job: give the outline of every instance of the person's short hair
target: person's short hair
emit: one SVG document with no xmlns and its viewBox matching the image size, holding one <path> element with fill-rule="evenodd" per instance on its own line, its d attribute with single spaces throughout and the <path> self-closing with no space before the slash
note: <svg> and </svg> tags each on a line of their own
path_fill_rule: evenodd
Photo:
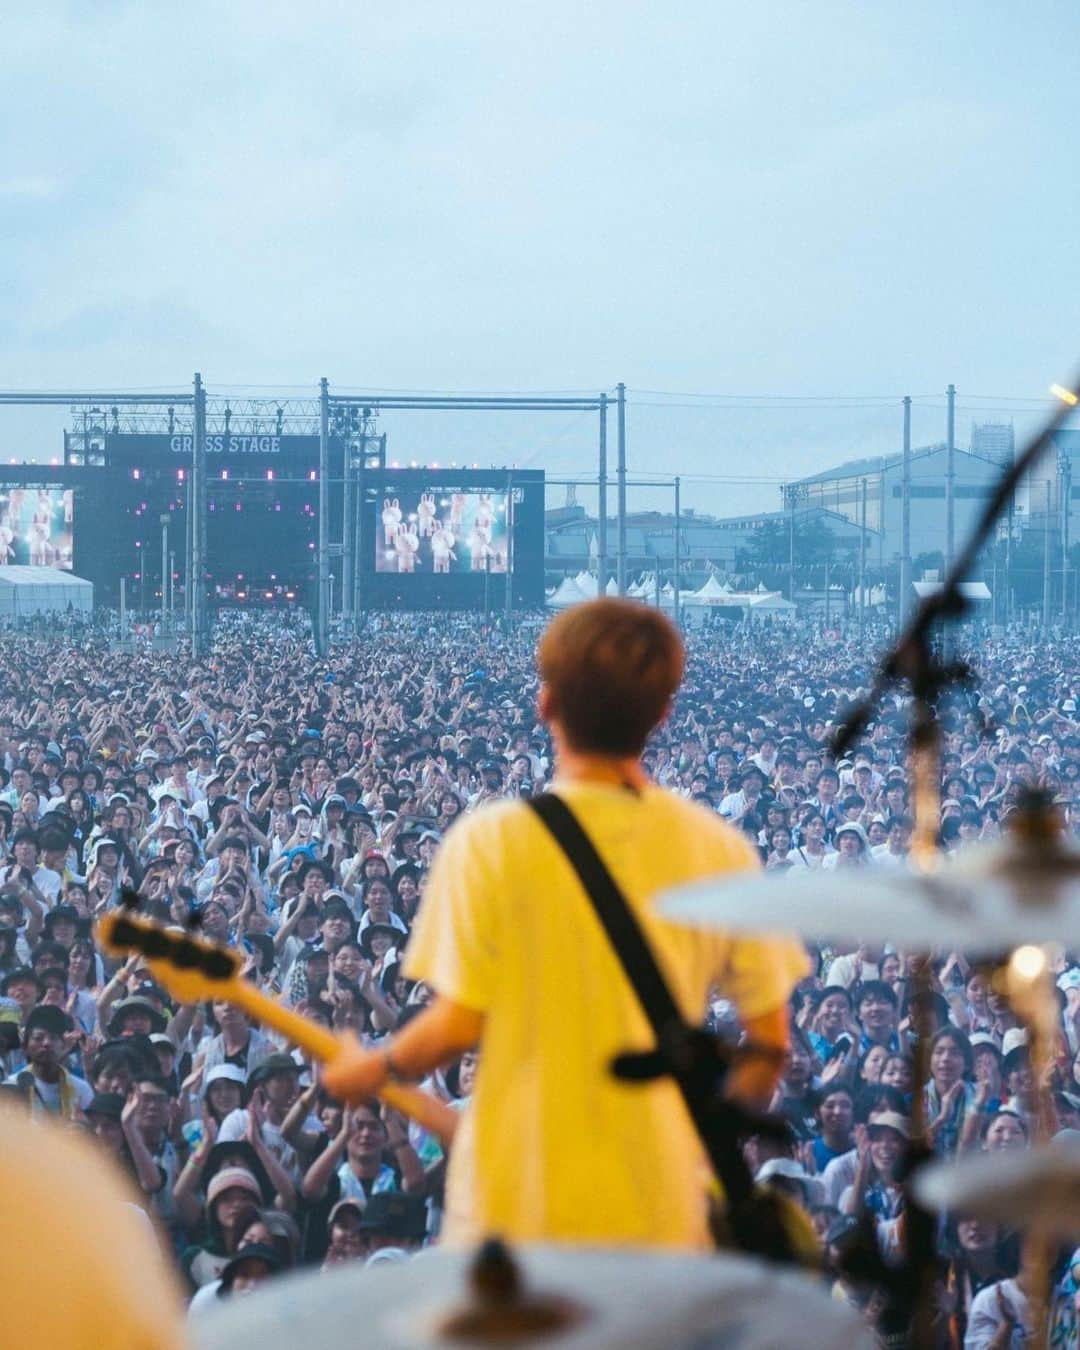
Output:
<svg viewBox="0 0 1080 1350">
<path fill-rule="evenodd" d="M 659 612 L 634 601 L 618 598 L 602 598 L 572 607 L 554 619 L 541 637 L 538 652 L 539 672 L 552 700 L 552 708 L 574 749 L 621 756 L 639 755 L 651 730 L 662 720 L 680 683 L 684 667 L 684 647 L 675 626 Z"/>
<path fill-rule="evenodd" d="M 897 1008 L 899 1000 L 894 989 L 886 981 L 871 979 L 862 983 L 858 988 L 857 1001 L 858 1007 L 868 998 L 872 998 L 890 1003 L 893 1008 Z"/>
</svg>

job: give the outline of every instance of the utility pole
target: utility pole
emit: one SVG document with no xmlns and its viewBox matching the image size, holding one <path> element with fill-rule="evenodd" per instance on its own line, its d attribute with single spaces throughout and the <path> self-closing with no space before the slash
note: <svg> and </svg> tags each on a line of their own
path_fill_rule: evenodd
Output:
<svg viewBox="0 0 1080 1350">
<path fill-rule="evenodd" d="M 354 478 L 353 457 L 356 443 L 351 425 L 342 439 L 343 472 L 342 547 L 341 613 L 344 617 L 353 613 L 353 595 L 354 573 L 353 563 L 354 535 Z M 349 418 L 355 416 L 355 408 L 349 408 Z"/>
<path fill-rule="evenodd" d="M 1062 558 L 1062 592 L 1061 615 L 1063 625 L 1068 625 L 1068 583 L 1069 513 L 1071 494 L 1071 458 L 1063 452 L 1059 457 L 1061 493 L 1060 513 Z"/>
<path fill-rule="evenodd" d="M 947 429 L 945 497 L 946 515 L 945 576 L 949 573 L 953 562 L 955 542 L 954 496 L 955 474 L 955 386 L 950 384 L 947 390 Z"/>
<path fill-rule="evenodd" d="M 317 581 L 315 615 L 315 641 L 316 653 L 321 657 L 325 657 L 328 649 L 330 588 L 329 581 L 328 496 L 329 395 L 327 378 L 323 377 L 320 382 L 319 480 L 318 487 Z"/>
<path fill-rule="evenodd" d="M 1010 625 L 1013 620 L 1012 554 L 1014 522 L 1015 492 L 1010 498 L 1007 513 L 1008 533 L 1006 539 L 1005 572 L 1004 582 L 1006 591 L 1004 616 L 1006 625 Z"/>
<path fill-rule="evenodd" d="M 865 591 L 867 542 L 866 538 L 867 520 L 867 480 L 864 475 L 860 481 L 860 530 L 858 632 L 861 639 L 865 620 L 866 598 Z"/>
<path fill-rule="evenodd" d="M 608 399 L 606 393 L 601 393 L 599 414 L 598 479 L 598 596 L 605 596 L 608 576 L 607 503 L 607 411 Z"/>
<path fill-rule="evenodd" d="M 617 534 L 617 578 L 618 594 L 625 597 L 627 588 L 626 482 L 625 386 L 621 381 L 617 386 L 617 507 L 618 511 Z"/>
<path fill-rule="evenodd" d="M 680 579 L 681 557 L 681 488 L 680 477 L 676 476 L 674 480 L 674 557 L 673 580 L 673 612 L 676 625 L 681 622 L 681 584 Z"/>
<path fill-rule="evenodd" d="M 789 576 L 788 599 L 794 604 L 795 532 L 795 487 L 789 485 L 786 489 L 788 500 L 789 522 L 789 535 L 788 564 Z"/>
<path fill-rule="evenodd" d="M 514 493 L 512 483 L 512 472 L 508 472 L 507 479 L 507 499 L 506 522 L 507 533 L 505 606 L 508 629 L 513 615 L 512 568 L 513 554 L 514 508 Z"/>
<path fill-rule="evenodd" d="M 167 636 L 169 631 L 169 565 L 168 532 L 171 516 L 167 513 L 161 513 L 160 520 L 162 531 L 161 574 L 161 634 L 163 638 Z"/>
<path fill-rule="evenodd" d="M 1044 629 L 1049 629 L 1051 620 L 1051 551 L 1050 547 L 1051 529 L 1051 483 L 1048 477 L 1045 484 L 1046 492 L 1044 530 L 1043 589 L 1043 623 Z"/>
<path fill-rule="evenodd" d="M 824 580 L 825 598 L 824 602 L 825 608 L 825 625 L 827 629 L 830 622 L 831 599 L 830 590 L 831 578 L 830 574 L 831 570 L 831 552 L 827 546 L 824 574 Z"/>
<path fill-rule="evenodd" d="M 190 604 L 192 657 L 198 659 L 203 654 L 205 639 L 205 591 L 206 497 L 207 491 L 205 453 L 206 427 L 206 396 L 200 375 L 197 371 L 194 376 L 193 430 L 191 480 L 191 532 L 192 544 L 191 565 L 188 580 L 191 596 Z"/>
<path fill-rule="evenodd" d="M 900 593 L 898 609 L 898 625 L 902 627 L 910 601 L 912 580 L 911 575 L 910 499 L 911 479 L 911 396 L 905 396 L 903 400 L 903 441 L 901 550 L 900 569 Z"/>
</svg>

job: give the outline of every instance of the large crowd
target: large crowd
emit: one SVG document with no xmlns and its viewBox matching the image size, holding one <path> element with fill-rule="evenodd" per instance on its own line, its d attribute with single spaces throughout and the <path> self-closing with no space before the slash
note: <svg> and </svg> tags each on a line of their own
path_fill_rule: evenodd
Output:
<svg viewBox="0 0 1080 1350">
<path fill-rule="evenodd" d="M 534 652 L 542 617 L 377 616 L 320 660 L 300 619 L 223 613 L 206 658 L 117 648 L 104 630 L 0 638 L 0 1056 L 5 1093 L 35 1114 L 64 1117 L 122 1163 L 190 1287 L 192 1316 L 293 1266 L 398 1260 L 437 1239 L 445 1156 L 435 1137 L 377 1104 L 345 1110 L 321 1088 L 318 1066 L 225 1001 L 179 1005 L 137 959 L 111 960 L 93 944 L 92 923 L 136 889 L 144 914 L 242 951 L 245 976 L 306 1017 L 375 1042 L 410 1017 L 432 992 L 402 977 L 402 957 L 436 850 L 457 817 L 498 798 L 535 796 L 552 781 L 552 748 L 537 715 Z M 1026 1032 L 986 969 L 949 950 L 933 956 L 931 1006 L 917 1019 L 910 989 L 915 952 L 869 940 L 856 947 L 811 945 L 812 971 L 793 996 L 793 1044 L 772 1109 L 791 1126 L 788 1141 L 750 1139 L 745 1154 L 758 1180 L 806 1210 L 832 1292 L 874 1319 L 881 1300 L 840 1270 L 842 1251 L 868 1213 L 887 1254 L 904 1240 L 902 1165 L 911 1126 L 916 1025 L 932 1027 L 925 1106 L 932 1147 L 944 1156 L 1030 1147 L 1039 1088 L 1047 1091 L 1054 1132 L 1080 1131 L 1080 969 L 1074 952 L 1057 956 L 1058 1044 L 1044 1084 L 1033 1081 Z M 903 863 L 913 835 L 905 705 L 897 694 L 844 759 L 831 755 L 831 738 L 852 700 L 869 686 L 884 630 L 862 638 L 819 626 L 716 626 L 687 633 L 687 674 L 676 707 L 647 750 L 646 767 L 661 785 L 712 807 L 752 840 L 767 870 L 865 868 L 868 907 L 876 870 Z M 1080 641 L 972 631 L 964 636 L 978 679 L 942 700 L 942 847 L 997 837 L 1029 788 L 1043 788 L 1072 832 L 1080 803 Z M 936 1326 L 941 1346 L 997 1347 L 1025 1344 L 1032 1284 L 1019 1233 L 958 1214 L 942 1225 Z M 1061 1253 L 1054 1272 L 1054 1345 L 1076 1345 L 1080 1312 L 1080 1251 Z M 466 1109 L 478 1061 L 472 1053 L 425 1085 L 455 1109 Z M 729 1007 L 717 998 L 701 1014 L 721 1034 L 736 1034 Z"/>
</svg>

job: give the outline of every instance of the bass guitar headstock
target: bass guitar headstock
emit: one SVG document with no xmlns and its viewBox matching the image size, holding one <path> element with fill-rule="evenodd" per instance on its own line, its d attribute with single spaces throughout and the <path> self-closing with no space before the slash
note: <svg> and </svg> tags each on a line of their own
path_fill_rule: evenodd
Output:
<svg viewBox="0 0 1080 1350">
<path fill-rule="evenodd" d="M 102 917 L 96 924 L 96 938 L 103 949 L 112 955 L 125 956 L 135 953 L 144 956 L 155 979 L 181 1002 L 191 1003 L 209 999 L 226 999 L 241 978 L 242 956 L 229 949 L 139 915 L 131 908 L 125 907 Z"/>
</svg>

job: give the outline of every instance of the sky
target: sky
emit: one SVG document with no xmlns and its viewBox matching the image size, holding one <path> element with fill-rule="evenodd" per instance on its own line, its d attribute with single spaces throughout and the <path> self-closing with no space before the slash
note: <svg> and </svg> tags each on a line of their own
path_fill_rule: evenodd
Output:
<svg viewBox="0 0 1080 1350">
<path fill-rule="evenodd" d="M 1070 0 L 873 3 L 668 3 L 465 0 L 464 4 L 190 3 L 182 8 L 101 1 L 23 7 L 5 17 L 0 165 L 0 388 L 180 388 L 200 370 L 211 393 L 312 393 L 323 374 L 334 390 L 597 391 L 627 384 L 630 475 L 684 478 L 683 502 L 725 514 L 777 506 L 781 481 L 857 456 L 899 449 L 902 395 L 913 395 L 915 444 L 944 439 L 944 387 L 958 387 L 958 443 L 966 446 L 972 421 L 1013 421 L 1021 435 L 1045 407 L 1047 386 L 1080 368 L 1074 90 L 1080 11 Z M 384 414 L 391 456 L 544 467 L 556 478 L 595 472 L 596 419 L 588 415 Z M 58 456 L 65 413 L 0 409 L 0 458 Z M 666 489 L 631 487 L 631 508 L 667 501 Z"/>
</svg>

